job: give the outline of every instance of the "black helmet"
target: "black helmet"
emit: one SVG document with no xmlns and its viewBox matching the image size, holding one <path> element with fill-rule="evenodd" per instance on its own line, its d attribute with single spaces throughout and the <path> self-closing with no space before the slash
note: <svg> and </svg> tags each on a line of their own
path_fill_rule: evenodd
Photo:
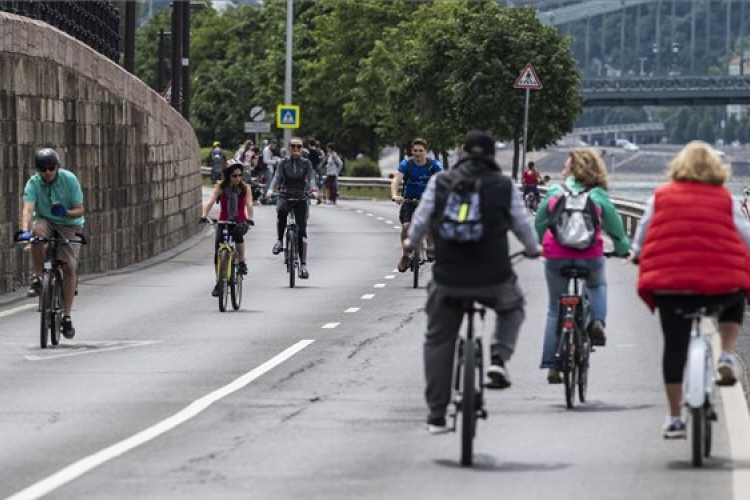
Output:
<svg viewBox="0 0 750 500">
<path fill-rule="evenodd" d="M 51 166 L 58 166 L 59 168 L 60 162 L 59 155 L 54 149 L 50 148 L 44 148 L 36 152 L 35 159 L 35 166 L 37 170 L 45 169 Z"/>
</svg>

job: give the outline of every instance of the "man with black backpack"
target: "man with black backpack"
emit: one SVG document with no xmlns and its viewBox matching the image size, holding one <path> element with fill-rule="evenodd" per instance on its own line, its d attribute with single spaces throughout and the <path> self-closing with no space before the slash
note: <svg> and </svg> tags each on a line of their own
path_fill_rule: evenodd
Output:
<svg viewBox="0 0 750 500">
<path fill-rule="evenodd" d="M 506 364 L 513 354 L 519 331 L 524 318 L 524 300 L 509 258 L 508 232 L 512 231 L 523 245 L 525 255 L 537 257 L 541 250 L 534 228 L 519 193 L 512 180 L 503 174 L 495 160 L 495 141 L 487 132 L 473 131 L 468 133 L 463 148 L 465 155 L 452 170 L 438 174 L 430 180 L 414 215 L 405 244 L 408 249 L 430 232 L 434 238 L 435 261 L 426 304 L 427 328 L 424 350 L 426 385 L 425 395 L 429 409 L 428 429 L 433 435 L 448 431 L 445 415 L 450 400 L 452 373 L 455 347 L 463 311 L 447 298 L 471 298 L 496 311 L 497 320 L 490 351 L 491 365 L 488 370 L 489 388 L 505 389 L 511 385 Z"/>
<path fill-rule="evenodd" d="M 402 228 L 401 232 L 402 250 L 402 255 L 397 265 L 399 272 L 404 272 L 411 267 L 411 251 L 404 246 L 404 244 L 413 214 L 431 177 L 442 170 L 442 166 L 437 160 L 427 158 L 427 141 L 421 138 L 416 138 L 412 141 L 411 148 L 412 157 L 402 160 L 392 180 L 391 187 L 392 201 L 400 205 L 399 218 Z M 426 255 L 428 260 L 434 260 L 434 253 L 430 241 L 427 242 Z"/>
</svg>

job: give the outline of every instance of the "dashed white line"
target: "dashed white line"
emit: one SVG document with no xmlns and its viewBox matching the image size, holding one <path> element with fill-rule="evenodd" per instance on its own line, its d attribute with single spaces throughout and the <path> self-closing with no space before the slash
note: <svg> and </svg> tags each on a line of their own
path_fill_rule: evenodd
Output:
<svg viewBox="0 0 750 500">
<path fill-rule="evenodd" d="M 369 217 L 373 217 L 374 215 L 371 213 L 370 213 L 365 214 Z"/>
<path fill-rule="evenodd" d="M 384 220 L 384 217 L 377 217 L 376 219 L 380 221 Z"/>
<path fill-rule="evenodd" d="M 356 210 L 356 213 L 363 213 L 363 210 Z"/>
<path fill-rule="evenodd" d="M 393 224 L 393 221 L 389 220 L 386 220 L 385 223 L 388 224 Z"/>
<path fill-rule="evenodd" d="M 325 324 L 320 328 L 324 329 L 333 329 L 340 325 L 342 323 L 338 322 L 332 322 L 334 323 L 329 323 Z"/>
<path fill-rule="evenodd" d="M 393 228 L 399 230 L 401 229 L 401 226 L 395 225 L 394 224 Z"/>
<path fill-rule="evenodd" d="M 372 299 L 375 295 L 376 294 L 365 294 L 360 298 L 363 300 L 368 300 Z"/>
<path fill-rule="evenodd" d="M 387 285 L 383 283 L 378 283 L 374 285 L 374 288 L 383 288 Z"/>
<path fill-rule="evenodd" d="M 100 466 L 139 446 L 151 441 L 193 418 L 218 401 L 238 391 L 296 354 L 314 342 L 314 340 L 301 340 L 261 365 L 239 377 L 228 384 L 196 400 L 189 405 L 173 415 L 138 433 L 93 454 L 83 458 L 7 498 L 6 500 L 35 500 L 44 496 Z"/>
<path fill-rule="evenodd" d="M 127 341 L 119 343 L 113 342 L 102 343 L 105 345 L 112 344 L 106 347 L 98 348 L 97 349 L 95 344 L 93 349 L 86 345 L 82 345 L 81 347 L 72 347 L 76 351 L 47 355 L 35 355 L 25 356 L 25 359 L 29 361 L 43 361 L 47 360 L 91 354 L 95 354 L 117 350 L 150 345 L 162 342 L 158 340 L 152 340 L 148 341 Z"/>
<path fill-rule="evenodd" d="M 354 313 L 359 311 L 361 309 L 358 307 L 352 307 L 345 310 L 344 313 Z"/>
<path fill-rule="evenodd" d="M 395 279 L 395 275 L 386 275 L 385 277 L 384 275 L 384 279 L 391 280 L 391 279 Z"/>
</svg>

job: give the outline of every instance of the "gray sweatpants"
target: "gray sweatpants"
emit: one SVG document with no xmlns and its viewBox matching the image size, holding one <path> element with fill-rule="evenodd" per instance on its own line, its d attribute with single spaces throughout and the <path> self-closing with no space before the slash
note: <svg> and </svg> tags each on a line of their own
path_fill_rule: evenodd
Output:
<svg viewBox="0 0 750 500">
<path fill-rule="evenodd" d="M 497 313 L 496 326 L 493 336 L 490 353 L 505 362 L 509 360 L 514 352 L 520 328 L 524 318 L 524 299 L 515 277 L 507 282 L 496 286 L 476 288 L 460 288 L 448 287 L 429 282 L 428 287 L 428 296 L 426 305 L 427 329 L 424 345 L 424 365 L 426 381 L 425 397 L 432 416 L 444 416 L 450 402 L 452 375 L 456 342 L 463 318 L 463 314 L 461 310 L 444 302 L 447 297 L 474 297 L 481 303 Z"/>
</svg>

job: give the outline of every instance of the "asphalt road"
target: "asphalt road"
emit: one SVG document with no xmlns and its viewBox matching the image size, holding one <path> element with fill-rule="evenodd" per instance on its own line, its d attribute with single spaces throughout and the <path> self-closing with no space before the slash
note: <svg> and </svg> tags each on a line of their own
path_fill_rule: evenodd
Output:
<svg viewBox="0 0 750 500">
<path fill-rule="evenodd" d="M 165 261 L 83 281 L 74 314 L 78 335 L 55 349 L 38 348 L 38 316 L 32 301 L 17 301 L 0 307 L 0 498 L 120 499 L 213 498 L 335 499 L 404 498 L 620 499 L 707 498 L 734 500 L 750 498 L 747 480 L 750 456 L 743 451 L 750 427 L 731 427 L 737 418 L 721 404 L 713 456 L 702 471 L 692 470 L 687 441 L 664 442 L 659 431 L 666 410 L 660 375 L 661 342 L 657 319 L 634 297 L 636 269 L 611 260 L 609 267 L 610 292 L 609 345 L 594 354 L 588 404 L 571 411 L 565 408 L 562 386 L 547 386 L 544 372 L 538 369 L 546 300 L 542 262 L 522 261 L 516 268 L 528 297 L 527 318 L 511 368 L 512 388 L 488 395 L 489 420 L 480 422 L 476 443 L 476 465 L 471 471 L 459 466 L 459 435 L 431 436 L 426 433 L 421 353 L 425 290 L 411 288 L 411 276 L 393 271 L 399 252 L 396 207 L 383 202 L 345 201 L 336 206 L 314 206 L 310 220 L 310 279 L 289 290 L 281 257 L 271 255 L 275 230 L 273 207 L 256 207 L 257 226 L 248 234 L 250 270 L 241 311 L 221 313 L 210 293 L 213 283 L 211 233 Z M 722 400 L 731 401 L 735 393 L 722 391 Z"/>
</svg>

